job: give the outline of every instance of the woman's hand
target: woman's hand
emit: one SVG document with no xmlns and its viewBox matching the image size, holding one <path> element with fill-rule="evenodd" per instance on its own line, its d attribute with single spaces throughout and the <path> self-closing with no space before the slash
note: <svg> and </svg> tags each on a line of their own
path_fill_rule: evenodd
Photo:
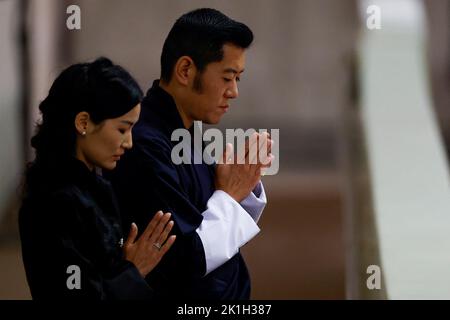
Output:
<svg viewBox="0 0 450 320">
<path fill-rule="evenodd" d="M 172 228 L 174 223 L 173 221 L 168 222 L 172 214 L 159 211 L 150 222 L 142 235 L 136 240 L 138 229 L 135 223 L 132 223 L 130 233 L 123 247 L 125 259 L 133 263 L 144 278 L 158 263 L 159 263 L 163 255 L 167 252 L 174 242 L 176 237 L 174 234 L 167 239 L 168 235 Z"/>
</svg>

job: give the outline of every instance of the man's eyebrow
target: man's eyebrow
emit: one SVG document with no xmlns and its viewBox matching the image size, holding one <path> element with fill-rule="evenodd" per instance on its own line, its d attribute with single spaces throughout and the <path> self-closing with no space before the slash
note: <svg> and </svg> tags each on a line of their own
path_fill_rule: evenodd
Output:
<svg viewBox="0 0 450 320">
<path fill-rule="evenodd" d="M 243 68 L 240 72 L 236 70 L 233 68 L 226 68 L 224 71 L 224 73 L 232 73 L 236 74 L 243 73 L 244 71 L 244 70 Z"/>
</svg>

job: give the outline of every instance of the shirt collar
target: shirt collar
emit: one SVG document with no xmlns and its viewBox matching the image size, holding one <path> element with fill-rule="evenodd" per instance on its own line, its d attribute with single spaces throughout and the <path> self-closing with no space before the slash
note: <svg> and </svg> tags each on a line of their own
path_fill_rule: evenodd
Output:
<svg viewBox="0 0 450 320">
<path fill-rule="evenodd" d="M 164 120 L 169 127 L 173 129 L 184 128 L 184 124 L 178 110 L 174 99 L 169 93 L 159 86 L 159 80 L 154 80 L 152 87 L 148 90 L 145 98 L 143 103 L 145 107 L 150 109 L 154 113 L 155 113 Z"/>
</svg>

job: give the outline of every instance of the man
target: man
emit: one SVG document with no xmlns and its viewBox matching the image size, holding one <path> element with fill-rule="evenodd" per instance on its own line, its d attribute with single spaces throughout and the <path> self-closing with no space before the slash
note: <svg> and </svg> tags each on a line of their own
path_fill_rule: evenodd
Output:
<svg viewBox="0 0 450 320">
<path fill-rule="evenodd" d="M 253 34 L 247 26 L 233 20 L 214 9 L 198 9 L 184 15 L 177 20 L 164 43 L 161 59 L 161 79 L 155 81 L 142 102 L 141 116 L 133 131 L 134 147 L 119 163 L 111 178 L 118 197 L 125 225 L 135 222 L 142 231 L 154 212 L 161 210 L 171 212 L 177 240 L 171 250 L 147 279 L 149 283 L 161 298 L 168 297 L 190 299 L 248 299 L 250 295 L 250 282 L 248 272 L 239 249 L 259 232 L 257 222 L 266 203 L 265 193 L 260 180 L 262 163 L 249 164 L 248 142 L 245 155 L 246 164 L 232 164 L 227 161 L 231 154 L 225 154 L 223 163 L 217 165 L 197 164 L 173 164 L 170 153 L 176 142 L 171 141 L 172 131 L 184 127 L 192 133 L 194 120 L 216 125 L 228 109 L 230 100 L 238 96 L 237 84 L 244 69 L 245 59 L 245 49 L 249 47 L 253 39 Z M 266 135 L 260 135 L 259 141 L 265 140 L 270 147 L 271 142 Z"/>
</svg>

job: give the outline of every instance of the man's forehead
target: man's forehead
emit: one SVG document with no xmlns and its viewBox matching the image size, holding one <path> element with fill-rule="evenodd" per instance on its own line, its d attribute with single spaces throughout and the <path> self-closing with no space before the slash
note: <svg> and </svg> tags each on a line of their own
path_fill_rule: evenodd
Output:
<svg viewBox="0 0 450 320">
<path fill-rule="evenodd" d="M 245 49 L 236 46 L 231 44 L 224 44 L 223 49 L 223 58 L 220 63 L 222 68 L 224 72 L 238 73 L 242 73 L 244 69 L 245 63 Z"/>
</svg>

